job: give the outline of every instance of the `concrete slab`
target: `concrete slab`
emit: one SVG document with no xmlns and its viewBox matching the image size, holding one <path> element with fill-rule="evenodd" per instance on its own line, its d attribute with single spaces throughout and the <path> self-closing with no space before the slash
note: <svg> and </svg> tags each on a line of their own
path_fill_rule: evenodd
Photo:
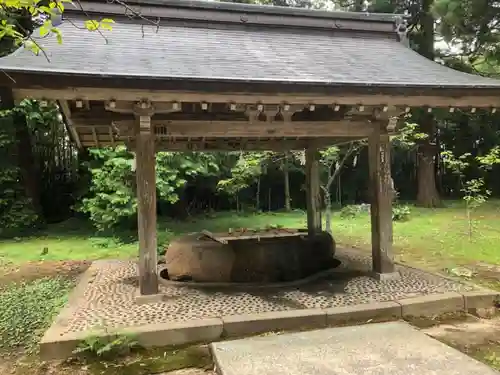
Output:
<svg viewBox="0 0 500 375">
<path fill-rule="evenodd" d="M 216 343 L 210 345 L 219 375 L 396 375 L 499 375 L 493 369 L 438 341 L 433 339 L 404 322 L 392 322 L 350 327 L 333 328 L 314 331 L 254 338 Z"/>
</svg>

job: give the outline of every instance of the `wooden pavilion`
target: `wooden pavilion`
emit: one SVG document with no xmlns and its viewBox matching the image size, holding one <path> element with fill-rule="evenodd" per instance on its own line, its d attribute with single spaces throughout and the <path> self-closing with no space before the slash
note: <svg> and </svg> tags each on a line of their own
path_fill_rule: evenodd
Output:
<svg viewBox="0 0 500 375">
<path fill-rule="evenodd" d="M 161 150 L 306 150 L 307 192 L 307 222 L 310 235 L 321 230 L 321 219 L 317 148 L 357 139 L 369 139 L 373 273 L 385 279 L 395 274 L 392 247 L 391 189 L 389 136 L 395 129 L 399 119 L 413 107 L 437 108 L 495 109 L 500 106 L 500 81 L 458 72 L 426 59 L 408 48 L 405 38 L 405 25 L 401 16 L 389 14 L 346 13 L 214 2 L 163 0 L 128 0 L 125 4 L 102 0 L 80 2 L 81 6 L 69 7 L 57 22 L 63 34 L 63 43 L 58 45 L 55 37 L 34 38 L 46 51 L 36 56 L 23 48 L 0 60 L 0 85 L 10 90 L 15 100 L 31 97 L 41 100 L 57 100 L 66 119 L 72 139 L 80 147 L 104 147 L 125 143 L 136 155 L 140 259 L 139 263 L 140 291 L 143 296 L 158 293 L 156 219 L 155 152 Z M 113 18 L 113 31 L 84 31 L 81 27 L 89 19 Z"/>
</svg>

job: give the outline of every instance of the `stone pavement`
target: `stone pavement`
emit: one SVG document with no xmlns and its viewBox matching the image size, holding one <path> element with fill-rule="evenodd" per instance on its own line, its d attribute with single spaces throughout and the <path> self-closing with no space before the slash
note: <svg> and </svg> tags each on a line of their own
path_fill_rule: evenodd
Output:
<svg viewBox="0 0 500 375">
<path fill-rule="evenodd" d="M 432 338 L 403 322 L 393 322 L 358 326 L 326 329 L 315 331 L 251 338 L 210 344 L 219 375 L 498 375 L 498 372 L 458 351 Z"/>
<path fill-rule="evenodd" d="M 56 320 L 53 327 L 61 338 L 69 334 L 78 333 L 97 328 L 114 329 L 151 324 L 184 322 L 217 317 L 305 309 L 331 308 L 405 299 L 425 295 L 437 295 L 449 292 L 463 292 L 472 290 L 472 287 L 411 268 L 400 266 L 401 279 L 381 282 L 370 277 L 371 258 L 369 253 L 364 253 L 354 249 L 338 249 L 336 256 L 343 262 L 337 273 L 305 285 L 266 289 L 218 288 L 204 288 L 193 286 L 161 286 L 161 293 L 166 297 L 163 302 L 139 305 L 134 302 L 138 288 L 136 265 L 134 261 L 95 261 L 88 272 L 92 275 L 80 283 L 78 290 Z"/>
</svg>

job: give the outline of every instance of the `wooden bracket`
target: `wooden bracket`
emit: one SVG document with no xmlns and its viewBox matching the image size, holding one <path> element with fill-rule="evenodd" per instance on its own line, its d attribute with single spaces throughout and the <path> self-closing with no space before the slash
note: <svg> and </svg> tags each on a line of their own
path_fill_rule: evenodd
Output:
<svg viewBox="0 0 500 375">
<path fill-rule="evenodd" d="M 154 110 L 153 106 L 151 102 L 147 100 L 143 100 L 135 104 L 134 109 L 134 114 L 138 121 L 138 128 L 136 128 L 136 131 L 141 134 L 150 134 L 154 133 L 152 127 L 151 117 L 154 115 Z"/>
<path fill-rule="evenodd" d="M 138 116 L 139 124 L 139 132 L 142 133 L 150 133 L 152 132 L 151 123 L 151 116 L 147 115 L 140 115 Z"/>
</svg>

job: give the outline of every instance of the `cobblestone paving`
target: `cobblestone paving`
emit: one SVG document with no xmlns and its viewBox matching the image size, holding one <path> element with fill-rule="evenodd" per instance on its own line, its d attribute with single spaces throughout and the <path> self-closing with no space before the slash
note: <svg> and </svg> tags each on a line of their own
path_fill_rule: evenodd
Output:
<svg viewBox="0 0 500 375">
<path fill-rule="evenodd" d="M 243 314 L 295 309 L 324 308 L 360 304 L 378 301 L 386 301 L 413 297 L 418 295 L 471 290 L 472 287 L 407 267 L 398 267 L 402 277 L 398 280 L 379 282 L 367 276 L 372 264 L 369 256 L 353 249 L 338 249 L 336 256 L 343 262 L 337 272 L 302 286 L 260 289 L 224 288 L 198 288 L 190 286 L 161 286 L 161 293 L 168 296 L 164 302 L 151 304 L 135 305 L 134 298 L 137 293 L 137 281 L 136 264 L 132 261 L 95 261 L 90 270 L 95 275 L 83 285 L 79 285 L 77 294 L 59 316 L 53 327 L 62 335 L 84 331 L 93 328 L 105 328 L 109 329 L 155 323 L 178 322 L 196 319 Z"/>
</svg>

